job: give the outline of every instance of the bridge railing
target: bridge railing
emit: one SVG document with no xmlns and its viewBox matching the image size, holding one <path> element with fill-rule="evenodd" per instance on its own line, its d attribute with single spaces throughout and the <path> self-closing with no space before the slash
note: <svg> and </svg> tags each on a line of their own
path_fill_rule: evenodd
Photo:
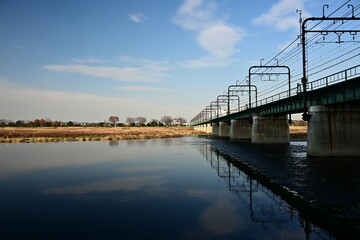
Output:
<svg viewBox="0 0 360 240">
<path fill-rule="evenodd" d="M 290 96 L 289 94 L 289 90 L 281 92 L 277 94 L 260 100 L 256 102 L 253 106 L 254 107 L 256 107 L 271 103 L 277 101 L 296 95 L 298 92 L 298 88 L 296 87 L 297 88 L 292 88 L 290 91 Z"/>
<path fill-rule="evenodd" d="M 331 85 L 342 81 L 346 81 L 354 78 L 360 75 L 360 64 L 351 68 L 335 73 L 308 83 L 307 84 L 307 91 L 311 91 L 317 89 Z M 269 97 L 259 100 L 256 102 L 252 103 L 251 108 L 256 107 L 271 103 L 277 101 L 288 98 L 289 97 L 294 96 L 303 92 L 302 84 L 298 84 L 297 87 L 291 89 L 286 91 L 281 92 Z M 239 108 L 233 109 L 230 110 L 230 114 L 240 112 L 248 109 L 248 104 L 244 105 Z M 226 116 L 228 112 L 224 111 L 219 113 L 219 117 Z M 205 120 L 207 121 L 218 118 L 214 115 L 212 119 Z"/>
<path fill-rule="evenodd" d="M 325 77 L 308 83 L 307 88 L 309 90 L 314 90 L 324 86 L 328 86 L 336 83 L 342 81 L 346 81 L 360 75 L 360 65 L 358 65 L 356 66 L 345 70 Z"/>
<path fill-rule="evenodd" d="M 346 81 L 356 77 L 360 75 L 360 65 L 357 65 L 357 66 L 347 69 L 314 81 L 308 83 L 307 86 L 307 90 L 310 91 L 326 86 L 328 86 L 342 81 Z M 258 101 L 254 104 L 251 106 L 255 107 L 267 104 L 287 98 L 298 94 L 303 92 L 302 85 L 298 83 L 297 87 L 287 90 L 266 98 L 262 99 Z"/>
</svg>

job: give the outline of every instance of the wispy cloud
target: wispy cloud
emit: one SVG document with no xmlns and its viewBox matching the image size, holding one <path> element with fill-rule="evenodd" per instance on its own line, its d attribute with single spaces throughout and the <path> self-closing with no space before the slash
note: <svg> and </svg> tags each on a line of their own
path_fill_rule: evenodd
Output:
<svg viewBox="0 0 360 240">
<path fill-rule="evenodd" d="M 88 57 L 80 59 L 74 59 L 71 61 L 81 63 L 83 64 L 70 64 L 48 65 L 43 66 L 43 68 L 49 70 L 57 72 L 64 72 L 77 73 L 89 76 L 96 77 L 106 78 L 120 81 L 135 82 L 162 82 L 167 75 L 165 72 L 169 70 L 170 68 L 169 64 L 165 61 L 156 61 L 152 60 L 135 58 L 131 57 L 124 56 L 119 58 L 116 62 L 112 61 L 107 61 L 116 66 L 111 66 L 99 65 L 96 63 L 104 63 L 104 61 L 101 61 L 95 57 Z M 120 68 L 119 65 L 124 65 Z"/>
<path fill-rule="evenodd" d="M 128 18 L 129 20 L 134 22 L 136 23 L 140 23 L 146 20 L 146 17 L 144 13 L 140 12 L 135 12 L 137 13 L 132 13 L 128 14 Z"/>
<path fill-rule="evenodd" d="M 42 68 L 49 70 L 59 72 L 66 72 L 79 73 L 90 76 L 95 77 L 107 78 L 120 81 L 137 82 L 160 82 L 165 75 L 165 74 L 160 71 L 153 71 L 139 68 L 127 67 L 117 67 L 97 66 L 93 66 L 77 64 L 75 65 L 46 65 Z"/>
<path fill-rule="evenodd" d="M 223 18 L 217 16 L 216 12 L 218 7 L 215 1 L 203 0 L 185 0 L 178 10 L 176 15 L 173 19 L 174 23 L 186 30 L 194 31 L 196 34 L 196 42 L 210 55 L 197 59 L 187 61 L 187 64 L 181 64 L 188 67 L 190 62 L 197 63 L 190 67 L 200 67 L 217 66 L 222 67 L 231 62 L 229 58 L 237 52 L 236 46 L 246 35 L 245 31 L 239 27 L 234 26 L 227 24 Z M 208 61 L 213 57 L 219 58 L 223 60 L 218 62 L 214 61 Z M 221 63 L 218 66 L 217 63 Z"/>
<path fill-rule="evenodd" d="M 150 87 L 146 86 L 121 86 L 116 88 L 120 90 L 130 91 L 134 91 L 149 92 L 166 92 L 173 91 L 173 89 L 165 88 Z"/>
<path fill-rule="evenodd" d="M 296 13 L 296 9 L 302 9 L 304 14 L 307 15 L 305 10 L 304 5 L 308 0 L 281 0 L 275 4 L 270 8 L 268 12 L 261 15 L 253 20 L 253 24 L 259 25 L 263 25 L 271 27 L 281 31 L 285 31 L 291 29 L 299 29 L 298 16 Z"/>
<path fill-rule="evenodd" d="M 78 63 L 84 64 L 85 63 L 91 63 L 93 64 L 98 63 L 102 63 L 102 61 L 93 56 L 86 56 L 86 57 L 78 59 L 79 58 L 76 58 L 72 59 L 73 62 Z"/>
<path fill-rule="evenodd" d="M 127 65 L 128 66 L 136 67 L 140 67 L 144 69 L 160 71 L 166 71 L 171 69 L 171 67 L 168 61 L 162 60 L 152 60 L 141 58 L 136 58 L 128 56 L 121 56 L 119 59 L 119 61 Z"/>
</svg>

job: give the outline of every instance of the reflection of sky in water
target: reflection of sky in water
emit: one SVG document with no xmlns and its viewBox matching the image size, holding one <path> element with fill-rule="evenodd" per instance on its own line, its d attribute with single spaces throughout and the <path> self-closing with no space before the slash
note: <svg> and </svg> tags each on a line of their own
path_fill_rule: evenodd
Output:
<svg viewBox="0 0 360 240">
<path fill-rule="evenodd" d="M 297 213 L 281 200 L 266 189 L 256 183 L 211 150 L 206 140 L 194 137 L 183 138 L 109 142 L 74 142 L 43 144 L 0 144 L 1 157 L 0 164 L 0 213 L 1 232 L 4 236 L 16 238 L 47 239 L 52 237 L 60 239 L 76 238 L 113 239 L 208 239 L 230 239 L 237 238 L 267 239 L 269 235 L 279 239 L 287 239 L 286 236 L 303 239 L 305 233 Z M 311 239 L 317 239 L 316 234 Z"/>
</svg>

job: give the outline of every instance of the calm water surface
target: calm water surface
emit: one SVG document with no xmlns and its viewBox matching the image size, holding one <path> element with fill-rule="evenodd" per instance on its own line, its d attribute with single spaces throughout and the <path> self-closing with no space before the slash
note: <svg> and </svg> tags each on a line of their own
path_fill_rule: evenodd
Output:
<svg viewBox="0 0 360 240">
<path fill-rule="evenodd" d="M 208 145 L 206 139 L 194 137 L 183 138 L 106 142 L 72 142 L 41 144 L 0 144 L 0 239 L 333 239 L 328 232 L 312 224 L 284 201 L 231 164 Z"/>
</svg>

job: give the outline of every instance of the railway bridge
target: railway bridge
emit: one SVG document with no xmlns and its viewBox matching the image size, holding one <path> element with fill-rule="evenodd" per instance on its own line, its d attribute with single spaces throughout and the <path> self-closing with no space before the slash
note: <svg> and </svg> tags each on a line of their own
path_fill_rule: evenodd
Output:
<svg viewBox="0 0 360 240">
<path fill-rule="evenodd" d="M 298 84 L 296 87 L 263 99 L 233 109 L 229 109 L 231 93 L 219 98 L 204 109 L 191 120 L 191 124 L 195 129 L 207 132 L 211 132 L 213 136 L 222 137 L 228 137 L 232 139 L 248 140 L 255 144 L 285 144 L 290 142 L 289 131 L 290 114 L 299 113 L 309 109 L 305 116 L 308 123 L 307 146 L 308 155 L 317 156 L 360 156 L 360 65 L 358 65 L 302 85 Z M 224 103 L 228 108 L 224 111 L 219 103 Z M 250 93 L 252 88 L 249 84 L 248 88 Z"/>
</svg>

